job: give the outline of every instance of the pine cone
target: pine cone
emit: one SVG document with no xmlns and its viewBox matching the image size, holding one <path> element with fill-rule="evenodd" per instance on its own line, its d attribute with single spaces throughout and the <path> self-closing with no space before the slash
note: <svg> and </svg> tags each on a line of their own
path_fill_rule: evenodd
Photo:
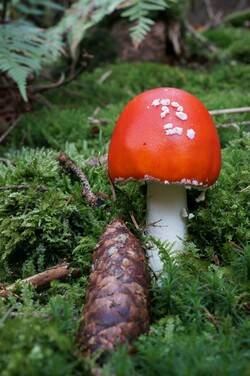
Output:
<svg viewBox="0 0 250 376">
<path fill-rule="evenodd" d="M 112 350 L 117 344 L 121 343 L 130 342 L 149 329 L 149 317 L 148 302 L 149 298 L 148 279 L 149 281 L 145 253 L 135 236 L 130 232 L 121 220 L 116 219 L 108 226 L 96 248 L 93 255 L 93 270 L 91 274 L 86 298 L 86 302 L 83 314 L 83 319 L 77 337 L 78 342 L 84 349 L 85 353 L 89 354 L 99 349 Z"/>
</svg>

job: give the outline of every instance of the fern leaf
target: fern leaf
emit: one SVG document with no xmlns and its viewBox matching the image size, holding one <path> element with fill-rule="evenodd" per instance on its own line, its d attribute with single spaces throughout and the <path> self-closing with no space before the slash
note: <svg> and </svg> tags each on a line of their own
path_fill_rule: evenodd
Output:
<svg viewBox="0 0 250 376">
<path fill-rule="evenodd" d="M 57 27 L 57 32 L 63 34 L 67 34 L 67 37 L 72 57 L 76 59 L 77 51 L 78 47 L 86 32 L 90 28 L 98 23 L 106 16 L 114 11 L 124 0 L 78 0 L 65 12 L 65 15 Z"/>
<path fill-rule="evenodd" d="M 52 41 L 51 35 L 47 32 L 40 29 L 28 23 L 18 22 L 13 23 L 0 26 L 0 71 L 8 74 L 16 83 L 24 100 L 27 101 L 26 84 L 28 76 L 32 73 L 38 73 L 44 63 L 47 63 L 55 59 L 60 53 L 62 48 L 61 41 L 55 37 Z"/>
<path fill-rule="evenodd" d="M 123 11 L 122 16 L 128 18 L 130 22 L 133 22 L 134 24 L 130 29 L 132 39 L 135 46 L 138 47 L 147 34 L 150 30 L 154 22 L 151 17 L 153 12 L 157 11 L 161 11 L 167 8 L 170 2 L 173 2 L 173 0 L 131 0 L 128 7 Z"/>
</svg>

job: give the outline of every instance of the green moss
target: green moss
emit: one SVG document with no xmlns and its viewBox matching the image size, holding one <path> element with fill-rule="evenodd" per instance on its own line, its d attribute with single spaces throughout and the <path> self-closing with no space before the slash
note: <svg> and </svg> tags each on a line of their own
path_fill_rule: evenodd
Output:
<svg viewBox="0 0 250 376">
<path fill-rule="evenodd" d="M 196 215 L 189 225 L 190 235 L 203 250 L 206 249 L 212 258 L 216 254 L 223 260 L 228 260 L 237 250 L 245 247 L 250 240 L 249 216 L 248 215 L 250 209 L 249 204 L 249 177 L 250 155 L 250 137 L 246 134 L 244 139 L 232 142 L 223 152 L 223 166 L 221 174 L 217 184 L 207 192 L 207 199 L 197 207 Z"/>
<path fill-rule="evenodd" d="M 160 64 L 146 63 L 129 64 L 124 63 L 105 66 L 85 74 L 77 81 L 66 87 L 49 94 L 47 98 L 53 106 L 50 110 L 37 108 L 34 113 L 25 115 L 22 120 L 20 126 L 9 140 L 7 147 L 20 148 L 20 143 L 32 147 L 50 147 L 58 150 L 65 149 L 65 143 L 74 143 L 78 151 L 86 156 L 105 152 L 116 120 L 125 104 L 134 96 L 142 91 L 155 87 L 165 86 L 182 88 L 189 91 L 200 98 L 209 109 L 213 109 L 242 106 L 250 103 L 249 85 L 250 75 L 250 66 L 234 63 L 230 65 L 217 65 L 208 70 L 188 69 L 175 68 Z M 241 135 L 234 131 L 222 130 L 220 133 L 223 145 L 230 139 L 237 137 Z M 98 108 L 96 118 L 102 121 L 101 125 L 93 126 L 89 118 L 93 116 L 96 109 Z M 231 117 L 218 117 L 219 122 L 233 121 Z M 237 120 L 247 120 L 247 113 L 237 117 Z M 104 82 L 100 83 L 100 79 L 108 72 L 110 73 Z M 78 96 L 74 95 L 77 90 Z"/>
<path fill-rule="evenodd" d="M 250 11 L 248 8 L 247 10 L 235 12 L 226 17 L 225 22 L 227 24 L 229 24 L 235 27 L 242 27 L 246 26 L 246 24 L 250 22 Z"/>
<path fill-rule="evenodd" d="M 166 374 L 176 376 L 180 376 L 184 374 L 191 375 L 212 375 L 216 374 L 223 375 L 248 375 L 249 356 L 247 331 L 249 331 L 249 321 L 243 324 L 237 329 L 232 328 L 227 319 L 224 320 L 223 325 L 225 329 L 218 332 L 212 327 L 208 328 L 202 333 L 198 333 L 193 330 L 187 330 L 182 325 L 178 324 L 179 320 L 170 316 L 162 323 L 152 328 L 149 336 L 142 337 L 138 343 L 138 350 L 134 357 L 130 358 L 125 348 L 113 354 L 111 361 L 104 369 L 103 375 L 107 376 L 113 374 L 118 376 L 141 375 L 145 375 L 150 376 L 155 375 L 160 376 Z M 127 367 L 123 368 L 124 363 Z"/>
<path fill-rule="evenodd" d="M 117 201 L 107 199 L 102 207 L 90 208 L 82 198 L 80 183 L 61 169 L 57 161 L 58 150 L 65 150 L 86 173 L 94 192 L 104 192 L 111 197 L 111 189 L 104 166 L 89 167 L 85 162 L 89 156 L 102 154 L 106 151 L 115 121 L 124 105 L 130 98 L 143 90 L 158 86 L 178 86 L 196 94 L 210 109 L 241 106 L 250 103 L 249 85 L 250 67 L 239 63 L 212 66 L 209 70 L 175 68 L 158 64 L 110 64 L 83 75 L 75 82 L 48 95 L 52 109 L 36 109 L 35 113 L 24 115 L 21 125 L 11 136 L 2 150 L 4 157 L 9 159 L 9 165 L 0 162 L 0 185 L 28 185 L 25 190 L 16 188 L 1 190 L 0 201 L 0 272 L 1 282 L 9 283 L 40 271 L 65 259 L 82 270 L 81 278 L 69 278 L 62 282 L 54 282 L 50 288 L 35 292 L 26 287 L 18 286 L 18 296 L 0 302 L 0 368 L 3 376 L 56 375 L 88 375 L 95 362 L 81 357 L 74 340 L 84 300 L 91 264 L 91 255 L 98 238 L 113 217 L 122 217 L 133 232 L 145 243 L 142 232 L 134 229 L 130 216 L 132 212 L 142 229 L 145 224 L 145 185 L 134 182 L 117 188 Z M 103 375 L 215 375 L 247 375 L 247 366 L 250 360 L 248 331 L 250 259 L 249 246 L 249 153 L 250 145 L 245 126 L 238 133 L 234 130 L 219 130 L 224 152 L 222 170 L 218 183 L 208 191 L 205 202 L 196 203 L 197 191 L 188 192 L 189 209 L 195 216 L 188 223 L 189 237 L 185 252 L 176 264 L 169 259 L 165 249 L 165 271 L 161 287 L 152 285 L 151 294 L 152 299 L 151 308 L 152 323 L 149 335 L 140 337 L 136 344 L 137 351 L 132 357 L 126 348 L 122 347 L 112 354 L 103 370 Z M 90 118 L 98 106 L 100 110 L 94 116 L 102 122 L 94 127 Z M 220 122 L 232 121 L 232 117 L 225 116 L 216 118 Z M 239 115 L 236 120 L 247 120 L 247 115 Z M 100 83 L 106 72 L 111 72 L 104 82 Z"/>
<path fill-rule="evenodd" d="M 204 34 L 208 39 L 223 50 L 221 53 L 221 60 L 234 60 L 238 61 L 242 63 L 249 63 L 250 59 L 250 39 L 249 30 L 240 28 L 237 29 L 230 27 L 221 26 L 217 28 L 207 30 Z"/>
</svg>

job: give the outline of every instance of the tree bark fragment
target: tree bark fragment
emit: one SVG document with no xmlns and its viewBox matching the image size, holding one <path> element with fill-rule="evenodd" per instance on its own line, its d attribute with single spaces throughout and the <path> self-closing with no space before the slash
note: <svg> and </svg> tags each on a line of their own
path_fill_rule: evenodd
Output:
<svg viewBox="0 0 250 376">
<path fill-rule="evenodd" d="M 116 219 L 107 227 L 96 248 L 93 255 L 93 270 L 90 276 L 90 280 L 88 288 L 83 316 L 77 336 L 77 341 L 83 350 L 84 354 L 89 355 L 97 350 L 113 350 L 117 344 L 124 343 L 129 343 L 140 335 L 148 330 L 149 326 L 149 288 L 148 284 L 149 278 L 145 253 L 139 242 L 133 234 L 129 231 L 124 223 L 120 220 Z"/>
</svg>

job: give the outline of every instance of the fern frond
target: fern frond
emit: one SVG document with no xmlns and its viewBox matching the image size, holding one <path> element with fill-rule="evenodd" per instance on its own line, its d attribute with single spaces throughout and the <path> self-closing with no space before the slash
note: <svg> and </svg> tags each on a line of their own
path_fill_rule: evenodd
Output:
<svg viewBox="0 0 250 376">
<path fill-rule="evenodd" d="M 51 39 L 51 35 L 47 32 L 36 27 L 28 23 L 20 22 L 13 23 L 0 26 L 0 71 L 8 74 L 16 83 L 24 100 L 27 101 L 26 84 L 29 74 L 33 72 L 38 74 L 43 64 L 51 62 L 60 54 L 62 47 L 61 40 L 57 38 Z"/>
<path fill-rule="evenodd" d="M 128 18 L 130 22 L 133 22 L 134 24 L 130 29 L 132 39 L 135 46 L 138 47 L 147 34 L 150 30 L 154 22 L 151 17 L 152 16 L 152 12 L 165 10 L 173 0 L 130 0 L 128 8 L 123 11 L 122 16 Z"/>
<path fill-rule="evenodd" d="M 12 2 L 11 6 L 13 11 L 13 9 L 23 15 L 43 16 L 44 14 L 44 10 L 47 9 L 54 11 L 64 11 L 65 7 L 57 2 L 56 2 L 52 0 L 27 0 L 24 2 L 20 0 L 15 0 L 15 2 Z"/>
<path fill-rule="evenodd" d="M 66 11 L 64 16 L 57 27 L 58 33 L 65 34 L 67 35 L 67 39 L 70 47 L 71 55 L 75 58 L 77 53 L 77 49 L 87 30 L 98 23 L 106 16 L 114 11 L 124 0 L 78 0 Z"/>
</svg>

